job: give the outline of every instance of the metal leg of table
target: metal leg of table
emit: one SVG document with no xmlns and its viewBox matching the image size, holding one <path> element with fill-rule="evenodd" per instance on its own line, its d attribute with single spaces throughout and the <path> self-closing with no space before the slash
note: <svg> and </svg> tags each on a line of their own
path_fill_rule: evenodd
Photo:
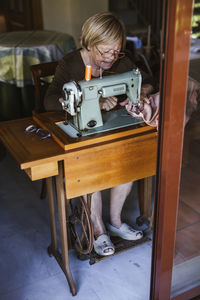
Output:
<svg viewBox="0 0 200 300">
<path fill-rule="evenodd" d="M 59 175 L 56 176 L 56 187 L 57 195 L 58 215 L 60 227 L 61 250 L 61 257 L 57 256 L 56 257 L 57 260 L 60 266 L 65 274 L 69 284 L 72 295 L 76 295 L 76 289 L 70 269 L 69 265 L 68 250 L 68 243 L 67 228 L 66 211 L 65 200 L 65 196 L 63 178 L 63 167 L 62 162 L 59 162 Z"/>
<path fill-rule="evenodd" d="M 50 220 L 51 238 L 51 244 L 48 249 L 49 254 L 50 256 L 52 251 L 53 252 L 54 252 L 58 250 L 57 236 L 56 229 L 56 222 L 55 207 L 53 191 L 53 182 L 52 177 L 48 177 L 50 178 L 46 178 L 47 191 L 48 195 L 48 200 L 49 212 Z M 51 252 L 50 251 L 51 249 Z"/>
<path fill-rule="evenodd" d="M 152 184 L 153 182 L 152 177 L 148 177 L 146 178 L 140 179 L 138 182 L 138 194 L 139 200 L 140 216 L 137 220 L 138 225 L 142 225 L 142 223 L 148 223 L 148 225 L 151 218 L 151 209 L 152 191 Z"/>
</svg>

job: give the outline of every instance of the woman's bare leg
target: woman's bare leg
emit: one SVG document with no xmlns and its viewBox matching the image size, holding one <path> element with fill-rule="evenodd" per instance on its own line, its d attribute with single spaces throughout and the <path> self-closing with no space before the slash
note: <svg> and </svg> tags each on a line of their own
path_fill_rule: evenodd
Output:
<svg viewBox="0 0 200 300">
<path fill-rule="evenodd" d="M 112 188 L 110 194 L 110 219 L 111 225 L 116 226 L 114 227 L 120 228 L 122 224 L 121 219 L 121 213 L 124 203 L 132 188 L 133 182 L 128 182 L 130 183 L 123 184 Z"/>
<path fill-rule="evenodd" d="M 97 192 L 92 194 L 91 205 L 91 219 L 93 227 L 95 240 L 94 243 L 94 248 L 97 253 L 101 255 L 109 255 L 114 253 L 114 245 L 112 244 L 108 236 L 107 235 L 108 240 L 105 241 L 105 237 L 101 236 L 104 234 L 108 235 L 104 224 L 102 218 L 102 201 L 101 192 Z M 99 237 L 103 237 L 103 239 L 101 242 L 97 242 L 97 241 Z"/>
<path fill-rule="evenodd" d="M 94 234 L 95 238 L 103 234 L 106 234 L 106 230 L 102 219 L 102 201 L 101 192 L 96 192 L 92 194 L 91 205 L 91 218 L 93 226 Z"/>
</svg>

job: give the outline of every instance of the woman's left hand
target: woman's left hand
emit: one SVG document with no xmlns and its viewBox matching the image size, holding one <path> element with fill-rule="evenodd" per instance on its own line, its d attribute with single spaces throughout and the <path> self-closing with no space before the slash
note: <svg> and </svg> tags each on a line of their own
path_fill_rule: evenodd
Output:
<svg viewBox="0 0 200 300">
<path fill-rule="evenodd" d="M 114 108 L 117 104 L 118 100 L 117 97 L 111 96 L 113 97 L 104 98 L 100 98 L 100 108 L 103 110 L 109 111 Z"/>
</svg>

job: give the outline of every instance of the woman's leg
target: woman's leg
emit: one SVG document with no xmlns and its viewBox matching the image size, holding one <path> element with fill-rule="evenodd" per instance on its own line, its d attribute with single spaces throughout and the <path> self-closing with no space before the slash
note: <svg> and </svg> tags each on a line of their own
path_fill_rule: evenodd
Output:
<svg viewBox="0 0 200 300">
<path fill-rule="evenodd" d="M 142 231 L 140 231 L 136 230 L 125 223 L 122 223 L 121 218 L 121 212 L 125 201 L 132 188 L 133 182 L 130 182 L 113 188 L 111 191 L 110 213 L 110 220 L 111 224 L 112 225 L 108 224 L 108 228 L 110 235 L 114 236 L 118 236 L 126 240 L 136 240 L 140 239 L 144 236 L 143 235 Z"/>
<path fill-rule="evenodd" d="M 130 183 L 123 184 L 112 188 L 110 194 L 111 192 L 110 201 L 110 219 L 111 225 L 115 226 L 116 228 L 120 228 L 122 224 L 121 219 L 121 213 L 124 203 L 132 188 L 133 182 L 128 182 Z"/>
<path fill-rule="evenodd" d="M 101 192 L 96 192 L 92 194 L 91 203 L 91 219 L 93 226 L 94 234 L 95 238 L 103 234 L 106 234 L 106 230 L 102 219 L 102 201 Z"/>
<path fill-rule="evenodd" d="M 90 208 L 91 213 L 91 217 L 94 233 L 95 240 L 94 241 L 94 246 L 95 252 L 99 254 L 104 256 L 113 254 L 115 250 L 114 246 L 110 240 L 109 236 L 107 234 L 105 226 L 102 219 L 102 201 L 101 192 L 97 192 L 92 194 L 91 205 L 91 210 Z"/>
</svg>

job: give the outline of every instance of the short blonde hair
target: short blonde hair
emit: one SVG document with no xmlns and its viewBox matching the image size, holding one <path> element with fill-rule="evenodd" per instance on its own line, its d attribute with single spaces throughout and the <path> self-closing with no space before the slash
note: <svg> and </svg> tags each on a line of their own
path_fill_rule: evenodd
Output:
<svg viewBox="0 0 200 300">
<path fill-rule="evenodd" d="M 121 42 L 121 45 L 122 49 L 125 48 L 126 42 L 126 37 L 125 28 L 124 24 L 120 18 L 114 14 L 110 12 L 103 12 L 105 13 L 100 13 L 96 14 L 85 21 L 82 28 L 81 39 L 81 45 L 83 48 L 88 50 L 88 48 L 93 47 L 99 44 L 113 44 L 117 42 Z"/>
</svg>

